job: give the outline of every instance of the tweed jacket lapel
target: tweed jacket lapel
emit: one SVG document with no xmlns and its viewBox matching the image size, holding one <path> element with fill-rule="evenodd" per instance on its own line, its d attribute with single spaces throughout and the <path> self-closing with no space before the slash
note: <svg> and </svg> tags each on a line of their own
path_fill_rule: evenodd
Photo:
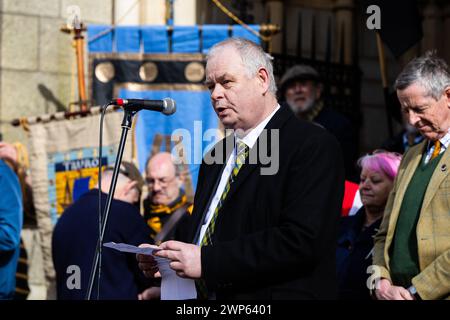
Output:
<svg viewBox="0 0 450 320">
<path fill-rule="evenodd" d="M 450 170 L 450 153 L 447 149 L 442 156 L 430 180 L 424 199 L 422 207 L 422 211 L 427 209 L 431 201 L 435 195 L 440 185 L 443 181 L 448 175 Z"/>
<path fill-rule="evenodd" d="M 418 146 L 412 150 L 411 158 L 402 171 L 400 167 L 398 186 L 396 193 L 395 201 L 393 207 L 390 219 L 389 224 L 388 232 L 386 236 L 386 241 L 385 260 L 388 267 L 389 265 L 389 257 L 388 252 L 393 239 L 394 233 L 403 200 L 405 194 L 408 186 L 422 158 L 423 152 L 425 150 L 427 141 L 425 140 Z"/>
</svg>

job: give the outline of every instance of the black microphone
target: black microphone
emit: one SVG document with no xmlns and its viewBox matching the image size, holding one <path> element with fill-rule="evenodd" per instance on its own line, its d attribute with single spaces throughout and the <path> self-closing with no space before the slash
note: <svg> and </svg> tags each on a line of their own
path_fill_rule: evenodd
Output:
<svg viewBox="0 0 450 320">
<path fill-rule="evenodd" d="M 170 115 L 176 112 L 176 104 L 174 100 L 170 98 L 165 98 L 162 100 L 154 100 L 132 99 L 122 99 L 118 98 L 112 100 L 112 104 L 120 106 L 127 110 L 136 111 L 143 110 L 141 109 L 147 110 L 161 112 L 166 115 Z"/>
</svg>

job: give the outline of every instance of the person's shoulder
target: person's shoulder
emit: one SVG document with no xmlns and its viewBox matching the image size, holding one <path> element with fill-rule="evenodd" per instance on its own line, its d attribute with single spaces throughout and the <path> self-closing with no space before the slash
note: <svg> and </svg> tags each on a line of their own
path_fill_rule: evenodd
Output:
<svg viewBox="0 0 450 320">
<path fill-rule="evenodd" d="M 355 227 L 360 225 L 364 219 L 365 211 L 364 212 L 364 207 L 361 207 L 357 212 L 356 214 L 350 216 L 346 216 L 340 217 L 339 222 L 339 226 L 340 232 L 342 232 L 346 230 L 354 229 Z"/>
<path fill-rule="evenodd" d="M 323 143 L 338 144 L 338 143 L 334 135 L 328 131 L 325 127 L 317 123 L 312 122 L 301 119 L 294 116 L 287 121 L 286 125 L 286 129 L 292 139 L 294 139 L 296 143 L 302 144 L 305 143 L 315 143 L 313 144 Z"/>
<path fill-rule="evenodd" d="M 426 146 L 428 142 L 428 140 L 424 139 L 422 142 L 411 147 L 404 153 L 400 166 L 404 166 L 414 159 L 416 155 L 421 154 L 422 154 L 424 149 Z"/>
<path fill-rule="evenodd" d="M 326 106 L 325 106 L 319 114 L 319 116 L 322 116 L 331 118 L 339 121 L 343 123 L 350 124 L 350 120 L 347 116 L 340 112 L 330 107 Z"/>
<path fill-rule="evenodd" d="M 424 139 L 423 141 L 411 147 L 405 152 L 404 156 L 407 156 L 412 155 L 417 153 L 421 153 L 426 145 L 428 144 L 428 140 Z"/>
<path fill-rule="evenodd" d="M 64 211 L 58 219 L 58 224 L 62 224 L 64 222 L 68 221 L 68 223 L 73 219 L 77 221 L 83 220 L 85 216 L 96 214 L 91 211 L 95 210 L 96 213 L 98 209 L 98 189 L 92 189 L 81 195 L 78 199 L 69 205 Z"/>
<path fill-rule="evenodd" d="M 286 120 L 283 125 L 279 128 L 274 128 L 277 129 L 293 131 L 299 133 L 312 135 L 317 134 L 319 135 L 327 131 L 326 129 L 320 124 L 298 118 L 292 111 L 287 104 L 283 103 L 280 107 L 279 114 L 280 112 L 280 117 L 284 117 Z M 278 115 L 276 114 L 274 118 Z"/>
<path fill-rule="evenodd" d="M 3 159 L 0 159 L 0 172 L 2 177 L 4 176 L 8 178 L 8 179 L 15 175 L 14 171 L 11 169 Z"/>
<path fill-rule="evenodd" d="M 340 112 L 333 109 L 325 106 L 322 110 L 317 116 L 314 120 L 315 121 L 321 124 L 325 127 L 330 130 L 348 130 L 353 129 L 353 125 L 349 118 L 345 115 Z"/>
<path fill-rule="evenodd" d="M 114 211 L 116 215 L 130 217 L 141 217 L 137 206 L 132 204 L 133 203 L 126 202 L 121 200 L 113 199 L 114 206 L 116 207 Z"/>
</svg>

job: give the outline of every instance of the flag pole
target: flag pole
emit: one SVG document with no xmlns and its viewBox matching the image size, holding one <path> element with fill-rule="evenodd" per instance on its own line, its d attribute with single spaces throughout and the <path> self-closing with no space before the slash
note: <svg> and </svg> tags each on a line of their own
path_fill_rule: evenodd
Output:
<svg viewBox="0 0 450 320">
<path fill-rule="evenodd" d="M 385 105 L 386 116 L 389 136 L 391 139 L 393 136 L 393 127 L 392 122 L 391 113 L 389 109 L 389 91 L 387 79 L 387 69 L 386 65 L 384 47 L 379 33 L 375 31 L 377 44 L 379 63 L 383 90 Z"/>
</svg>

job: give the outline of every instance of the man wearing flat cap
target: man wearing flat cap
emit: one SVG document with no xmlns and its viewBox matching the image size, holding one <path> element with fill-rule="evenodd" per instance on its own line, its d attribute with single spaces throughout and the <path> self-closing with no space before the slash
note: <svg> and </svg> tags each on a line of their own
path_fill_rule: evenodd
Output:
<svg viewBox="0 0 450 320">
<path fill-rule="evenodd" d="M 320 75 L 313 67 L 306 65 L 296 65 L 286 71 L 282 77 L 279 84 L 279 95 L 280 101 L 284 101 L 291 108 L 298 118 L 313 122 L 325 128 L 336 137 L 340 144 L 344 154 L 344 160 L 346 179 L 356 181 L 357 179 L 355 164 L 357 153 L 357 147 L 356 132 L 349 119 L 338 112 L 324 105 L 322 98 L 321 100 L 323 87 Z"/>
<path fill-rule="evenodd" d="M 62 300 L 83 300 L 86 295 L 89 277 L 99 234 L 98 229 L 98 209 L 99 189 L 92 189 L 81 196 L 77 201 L 67 208 L 58 220 L 53 233 L 52 246 L 53 260 L 56 273 L 57 291 L 57 299 Z M 143 242 L 152 242 L 150 235 L 150 230 L 140 215 L 139 206 L 141 191 L 144 184 L 143 178 L 137 168 L 131 163 L 123 161 L 120 167 L 115 191 L 104 235 L 104 243 L 108 242 L 125 243 L 133 245 L 138 245 Z M 126 254 L 105 248 L 102 252 L 102 270 L 99 294 L 99 300 L 110 300 L 114 299 L 129 300 L 137 300 L 139 294 L 151 284 L 141 273 L 135 261 L 134 255 Z M 107 195 L 112 180 L 113 166 L 107 168 L 102 172 L 101 189 L 102 208 L 105 207 Z M 78 266 L 80 271 L 79 287 L 74 281 L 73 272 L 68 272 L 68 268 L 73 265 Z M 93 298 L 97 296 L 97 282 L 95 282 Z"/>
</svg>

